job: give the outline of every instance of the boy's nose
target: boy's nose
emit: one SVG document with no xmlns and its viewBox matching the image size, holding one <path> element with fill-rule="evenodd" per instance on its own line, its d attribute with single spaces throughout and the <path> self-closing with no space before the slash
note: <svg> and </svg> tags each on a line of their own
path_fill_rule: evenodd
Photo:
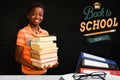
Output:
<svg viewBox="0 0 120 80">
<path fill-rule="evenodd" d="M 36 18 L 40 18 L 40 16 L 38 15 L 36 15 Z"/>
</svg>

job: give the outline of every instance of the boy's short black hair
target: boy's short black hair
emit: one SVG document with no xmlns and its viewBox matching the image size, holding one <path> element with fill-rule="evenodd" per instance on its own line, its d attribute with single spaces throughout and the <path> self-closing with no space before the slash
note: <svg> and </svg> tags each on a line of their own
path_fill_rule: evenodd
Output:
<svg viewBox="0 0 120 80">
<path fill-rule="evenodd" d="M 41 3 L 35 2 L 37 3 L 33 3 L 28 6 L 27 14 L 29 14 L 31 10 L 35 7 L 41 7 L 44 11 L 44 7 Z"/>
</svg>

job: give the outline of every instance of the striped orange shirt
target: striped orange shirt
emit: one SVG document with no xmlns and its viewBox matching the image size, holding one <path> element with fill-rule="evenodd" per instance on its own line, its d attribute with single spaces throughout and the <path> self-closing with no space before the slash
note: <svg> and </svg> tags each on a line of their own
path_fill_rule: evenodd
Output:
<svg viewBox="0 0 120 80">
<path fill-rule="evenodd" d="M 28 61 L 30 63 L 31 63 L 30 58 L 31 56 L 29 51 L 31 50 L 30 43 L 30 38 L 36 37 L 39 36 L 48 36 L 49 34 L 46 30 L 42 29 L 39 27 L 39 30 L 36 35 L 32 30 L 29 23 L 28 25 L 27 25 L 27 26 L 22 29 L 20 29 L 17 35 L 17 38 L 16 45 L 21 46 L 23 47 L 23 51 L 22 55 L 24 59 Z M 25 74 L 42 74 L 46 73 L 47 70 L 33 70 L 23 65 L 22 66 L 22 72 Z"/>
</svg>

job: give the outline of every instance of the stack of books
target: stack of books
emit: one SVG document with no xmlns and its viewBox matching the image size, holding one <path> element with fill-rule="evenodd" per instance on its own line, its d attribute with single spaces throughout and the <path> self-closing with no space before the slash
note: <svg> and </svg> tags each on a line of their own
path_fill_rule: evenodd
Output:
<svg viewBox="0 0 120 80">
<path fill-rule="evenodd" d="M 58 58 L 57 54 L 58 50 L 58 48 L 56 42 L 57 39 L 56 36 L 50 36 L 52 35 L 48 36 L 42 36 L 34 38 L 31 38 L 31 46 L 32 50 L 30 51 L 31 55 L 30 61 L 31 60 L 32 61 L 32 65 L 42 68 L 40 67 L 44 67 L 44 65 L 48 66 L 48 65 L 52 66 L 53 65 L 57 62 Z"/>
<path fill-rule="evenodd" d="M 76 71 L 75 72 L 83 73 L 94 72 L 100 72 L 101 71 L 109 73 L 107 74 L 111 74 L 114 75 L 112 74 L 120 76 L 120 72 L 119 68 L 117 64 L 114 60 L 112 60 L 98 56 L 83 52 L 81 52 L 77 63 Z"/>
</svg>

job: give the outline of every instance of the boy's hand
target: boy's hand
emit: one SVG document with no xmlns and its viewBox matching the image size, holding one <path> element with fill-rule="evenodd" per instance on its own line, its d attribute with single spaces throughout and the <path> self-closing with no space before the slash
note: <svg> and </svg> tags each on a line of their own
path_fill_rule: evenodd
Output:
<svg viewBox="0 0 120 80">
<path fill-rule="evenodd" d="M 40 53 L 36 50 L 32 50 L 34 49 L 30 50 L 31 55 L 33 53 L 34 54 L 38 54 Z"/>
<path fill-rule="evenodd" d="M 50 63 L 48 66 L 44 65 L 44 69 L 54 68 L 58 66 L 59 63 L 57 61 L 55 64 L 51 66 Z"/>
<path fill-rule="evenodd" d="M 31 69 L 38 70 L 44 70 L 44 68 L 40 68 L 40 67 L 33 66 L 33 68 Z"/>
<path fill-rule="evenodd" d="M 52 67 L 53 68 L 57 67 L 59 64 L 57 61 Z"/>
</svg>

